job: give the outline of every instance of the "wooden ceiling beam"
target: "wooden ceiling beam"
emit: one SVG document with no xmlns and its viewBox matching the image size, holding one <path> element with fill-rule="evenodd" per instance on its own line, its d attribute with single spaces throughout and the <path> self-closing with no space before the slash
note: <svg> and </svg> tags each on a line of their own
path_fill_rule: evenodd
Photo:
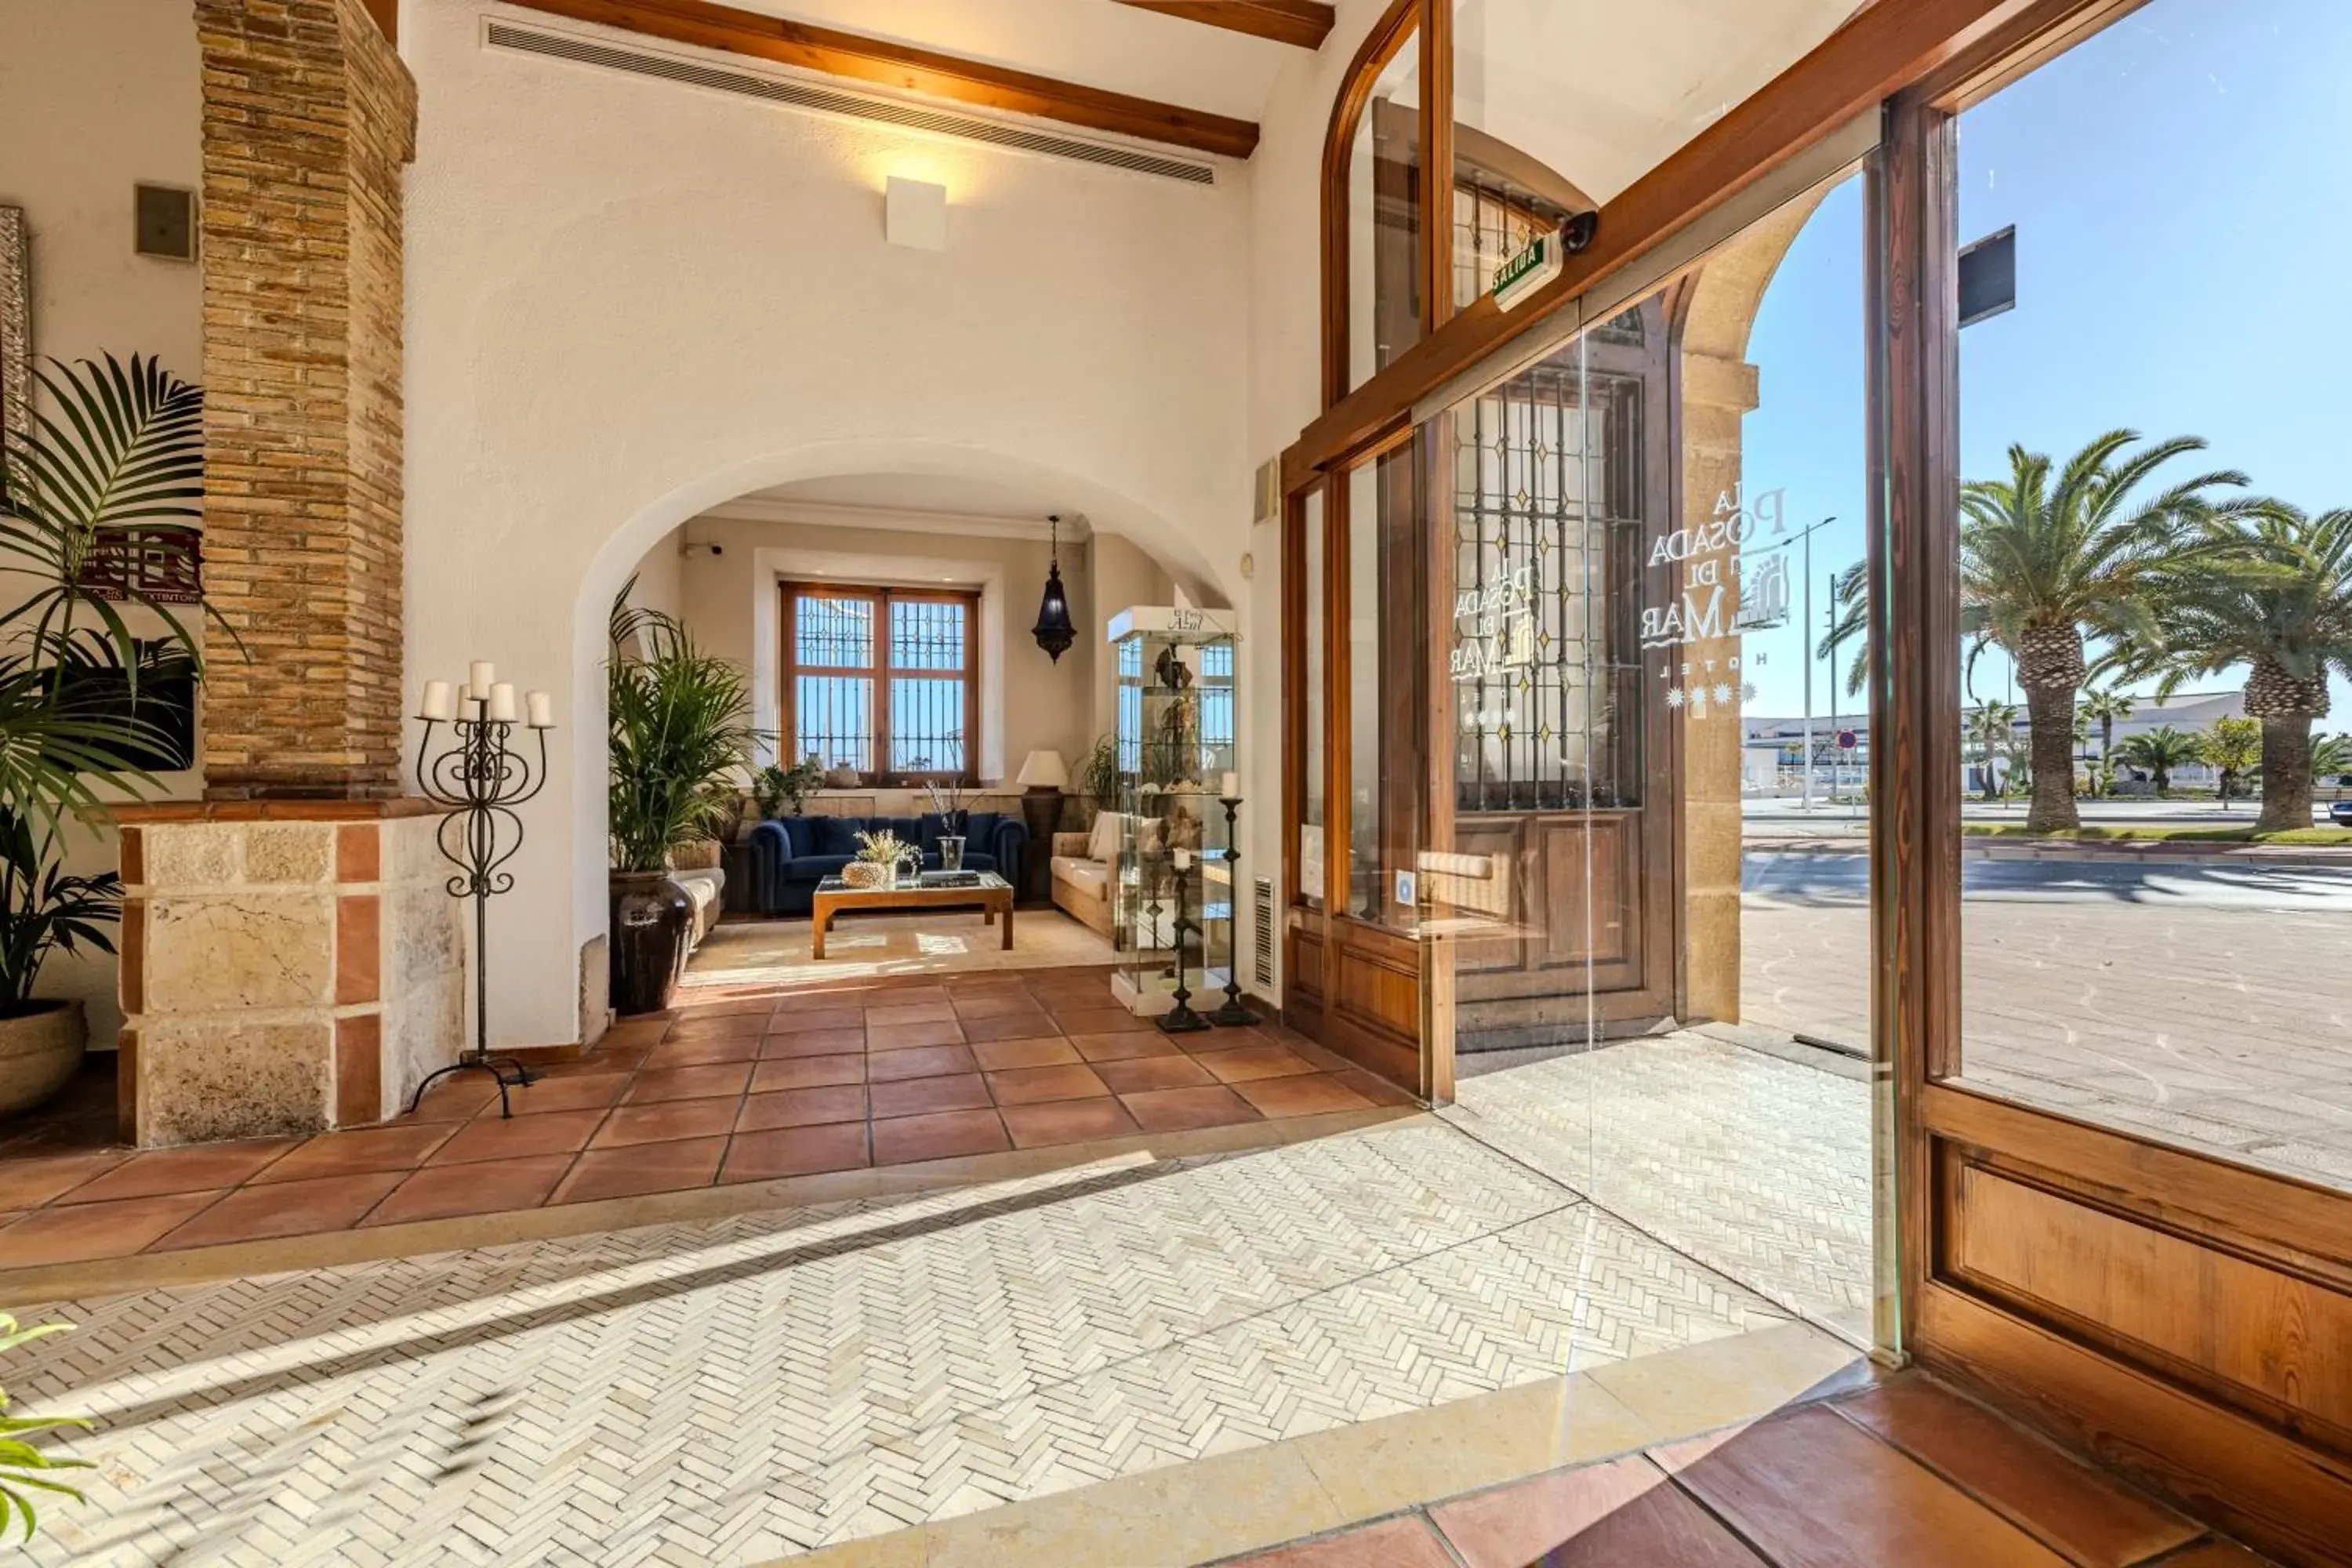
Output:
<svg viewBox="0 0 2352 1568">
<path fill-rule="evenodd" d="M 524 8 L 677 43 L 714 49 L 922 94 L 1222 156 L 1248 159 L 1260 133 L 1253 122 L 1060 80 L 885 40 L 799 23 L 699 0 L 509 0 Z"/>
<path fill-rule="evenodd" d="M 1320 0 L 1118 0 L 1120 4 L 1166 16 L 1196 22 L 1312 50 L 1318 50 L 1337 22 L 1335 7 Z"/>
</svg>

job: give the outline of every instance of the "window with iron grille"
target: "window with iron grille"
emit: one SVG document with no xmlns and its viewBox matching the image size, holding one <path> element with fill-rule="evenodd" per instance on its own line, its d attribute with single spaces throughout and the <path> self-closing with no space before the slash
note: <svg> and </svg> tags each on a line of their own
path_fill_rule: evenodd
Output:
<svg viewBox="0 0 2352 1568">
<path fill-rule="evenodd" d="M 967 593 L 824 584 L 786 584 L 783 595 L 782 726 L 794 759 L 814 755 L 825 767 L 854 766 L 873 784 L 914 784 L 931 780 L 977 782 L 978 725 L 975 646 L 977 595 Z"/>
</svg>

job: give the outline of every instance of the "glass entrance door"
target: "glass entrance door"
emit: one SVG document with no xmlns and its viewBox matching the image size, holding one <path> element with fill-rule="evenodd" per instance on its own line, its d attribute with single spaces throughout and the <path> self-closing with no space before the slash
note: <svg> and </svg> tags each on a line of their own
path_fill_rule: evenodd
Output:
<svg viewBox="0 0 2352 1568">
<path fill-rule="evenodd" d="M 1442 481 L 1428 495 L 1436 773 L 1418 899 L 1435 1052 L 1449 1063 L 1457 1121 L 1751 1291 L 1861 1342 L 1895 1341 L 1887 1152 L 1892 1145 L 1890 1047 L 1873 1026 L 1869 752 L 1872 535 L 1862 176 L 1820 187 L 1738 232 L 1637 299 L 1599 301 L 1563 343 L 1438 412 L 1421 430 L 1423 457 Z"/>
</svg>

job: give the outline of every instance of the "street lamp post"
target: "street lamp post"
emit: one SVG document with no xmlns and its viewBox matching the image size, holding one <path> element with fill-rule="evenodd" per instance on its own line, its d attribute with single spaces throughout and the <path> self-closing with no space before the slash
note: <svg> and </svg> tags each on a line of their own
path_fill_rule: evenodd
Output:
<svg viewBox="0 0 2352 1568">
<path fill-rule="evenodd" d="M 1790 544 L 1802 542 L 1802 599 L 1801 637 L 1803 663 L 1803 787 L 1801 810 L 1811 812 L 1815 760 L 1811 672 L 1813 661 L 1811 638 L 1812 606 L 1811 595 L 1811 536 L 1838 520 L 1832 514 L 1764 550 L 1750 552 L 1759 554 L 1785 548 Z M 1833 619 L 1836 613 L 1833 573 L 1831 586 L 1832 605 L 1829 612 Z"/>
</svg>

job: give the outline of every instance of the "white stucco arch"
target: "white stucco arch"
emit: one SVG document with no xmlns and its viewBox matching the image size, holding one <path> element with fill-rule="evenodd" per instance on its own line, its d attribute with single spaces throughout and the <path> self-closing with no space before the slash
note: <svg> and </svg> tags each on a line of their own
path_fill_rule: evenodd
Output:
<svg viewBox="0 0 2352 1568">
<path fill-rule="evenodd" d="M 1206 597 L 1238 603 L 1250 531 L 1248 169 L 1231 164 L 1205 187 L 937 138 L 483 47 L 484 0 L 411 0 L 402 40 L 423 104 L 408 198 L 404 684 L 458 674 L 471 658 L 495 659 L 503 679 L 551 691 L 561 721 L 548 791 L 529 807 L 516 893 L 494 910 L 488 960 L 493 1040 L 531 1046 L 577 1037 L 581 945 L 604 927 L 603 625 L 611 595 L 647 547 L 687 519 L 749 492 L 837 474 L 919 473 L 1044 481 L 1098 531 L 1130 538 Z M 888 247 L 882 226 L 882 180 L 904 173 L 950 187 L 950 247 L 937 253 Z"/>
<path fill-rule="evenodd" d="M 568 710 L 573 947 L 592 940 L 605 927 L 605 690 L 603 678 L 609 606 L 646 552 L 678 525 L 740 496 L 791 483 L 847 475 L 918 474 L 989 482 L 1049 483 L 1072 513 L 1084 515 L 1096 531 L 1127 536 L 1208 603 L 1228 602 L 1225 584 L 1190 541 L 1134 500 L 1103 483 L 1016 457 L 946 444 L 892 438 L 865 438 L 819 443 L 745 459 L 673 489 L 615 526 L 583 570 L 574 599 Z"/>
</svg>

